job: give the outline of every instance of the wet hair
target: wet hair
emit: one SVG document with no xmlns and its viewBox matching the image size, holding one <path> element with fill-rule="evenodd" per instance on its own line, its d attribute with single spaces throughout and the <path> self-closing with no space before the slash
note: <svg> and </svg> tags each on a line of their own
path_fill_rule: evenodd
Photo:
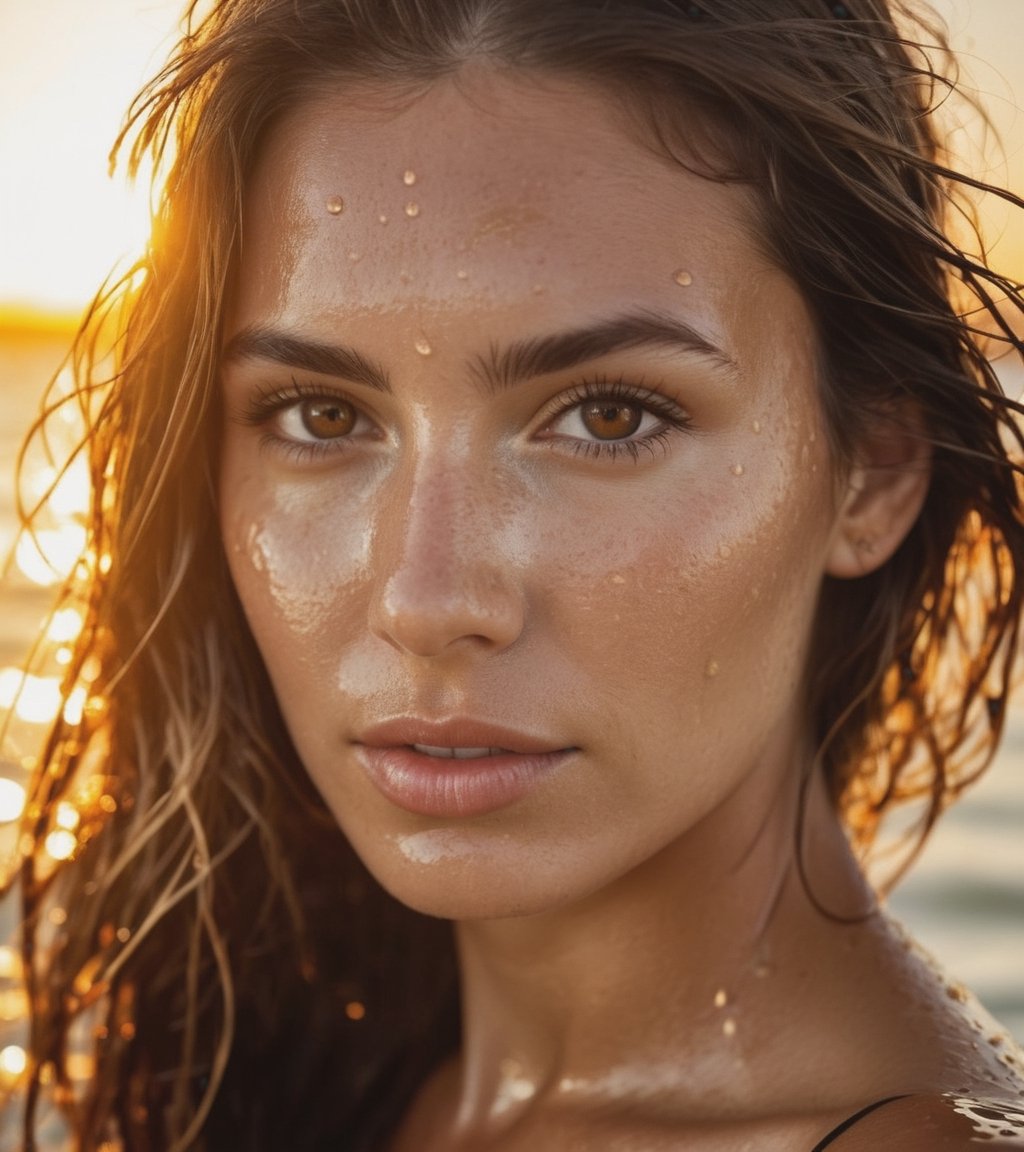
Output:
<svg viewBox="0 0 1024 1152">
<path fill-rule="evenodd" d="M 912 849 L 953 797 L 986 766 L 1002 727 L 1021 606 L 1022 531 L 1015 403 L 1004 396 L 987 358 L 997 349 L 1020 355 L 1021 287 L 990 269 L 974 229 L 970 194 L 986 186 L 950 166 L 933 113 L 956 91 L 943 29 L 931 16 L 877 0 L 380 0 L 221 0 L 202 18 L 194 5 L 172 60 L 132 106 L 125 135 L 133 165 L 155 156 L 161 190 L 151 244 L 135 269 L 96 298 L 71 354 L 94 488 L 87 553 L 64 594 L 86 615 L 64 690 L 88 683 L 87 708 L 57 720 L 39 760 L 22 829 L 23 954 L 32 1015 L 24 1148 L 51 1101 L 63 1110 L 83 1150 L 119 1140 L 129 1149 L 378 1147 L 427 1071 L 458 1043 L 454 952 L 449 927 L 397 905 L 365 871 L 311 786 L 293 749 L 228 575 L 217 523 L 218 366 L 223 308 L 239 255 L 243 197 L 262 140 L 278 118 L 327 88 L 355 81 L 413 95 L 472 61 L 525 74 L 569 76 L 623 96 L 650 145 L 710 179 L 748 185 L 759 210 L 763 244 L 800 289 L 816 325 L 821 400 L 838 469 L 850 466 L 866 433 L 882 421 L 901 421 L 930 447 L 932 478 L 923 510 L 897 553 L 876 572 L 855 580 L 826 579 L 818 607 L 806 694 L 808 723 L 833 799 L 858 849 L 875 841 L 880 817 L 902 801 L 921 802 Z M 75 856 L 59 865 L 42 851 L 58 800 L 71 798 L 82 813 Z M 70 1079 L 68 1052 L 83 1037 L 96 1069 L 84 1083 Z M 74 910 L 73 930 L 52 927 L 46 911 L 55 905 Z"/>
</svg>

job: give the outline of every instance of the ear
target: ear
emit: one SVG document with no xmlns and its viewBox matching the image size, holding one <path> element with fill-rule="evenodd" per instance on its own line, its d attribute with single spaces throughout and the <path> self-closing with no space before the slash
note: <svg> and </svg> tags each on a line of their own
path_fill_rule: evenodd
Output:
<svg viewBox="0 0 1024 1152">
<path fill-rule="evenodd" d="M 879 568 L 891 557 L 912 527 L 924 503 L 931 477 L 931 451 L 920 422 L 907 411 L 877 420 L 864 436 L 858 448 L 854 465 L 847 476 L 831 544 L 827 556 L 826 571 L 834 577 L 853 578 L 863 576 Z"/>
</svg>

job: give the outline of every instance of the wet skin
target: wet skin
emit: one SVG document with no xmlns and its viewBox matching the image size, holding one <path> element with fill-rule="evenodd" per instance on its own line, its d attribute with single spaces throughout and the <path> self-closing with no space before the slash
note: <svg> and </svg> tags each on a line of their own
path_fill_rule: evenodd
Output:
<svg viewBox="0 0 1024 1152">
<path fill-rule="evenodd" d="M 877 919 L 845 937 L 812 910 L 791 872 L 798 776 L 807 759 L 801 687 L 818 591 L 826 572 L 849 577 L 885 561 L 914 517 L 924 485 L 838 474 L 829 460 L 816 383 L 814 330 L 797 288 L 763 253 L 748 193 L 701 180 L 654 154 L 608 101 L 571 83 L 493 76 L 481 70 L 402 102 L 351 91 L 329 93 L 280 122 L 266 143 L 249 192 L 241 267 L 226 330 L 221 498 L 224 543 L 234 579 L 299 755 L 348 838 L 383 885 L 416 909 L 458 920 L 468 1031 L 462 1057 L 423 1098 L 403 1137 L 410 1147 L 473 1147 L 482 1138 L 553 1147 L 552 1110 L 608 1117 L 609 1100 L 665 1119 L 706 1107 L 711 1084 L 724 1115 L 753 1117 L 769 1106 L 828 1115 L 876 1090 L 871 1075 L 847 1075 L 909 996 L 930 1004 L 935 990 Z M 373 727 L 449 723 L 450 744 L 480 744 L 470 722 L 512 730 L 501 746 L 531 745 L 548 753 L 509 799 L 456 773 L 443 797 L 396 800 L 373 774 Z M 820 788 L 811 795 L 811 864 L 839 906 L 864 907 L 865 890 Z M 850 1036 L 841 1053 L 780 1030 L 799 998 L 816 1036 L 824 1019 Z M 877 967 L 880 991 L 856 1012 L 836 1003 L 836 981 Z M 923 1035 L 902 1021 L 894 1048 L 908 1064 Z M 573 360 L 560 337 L 586 329 L 593 338 Z M 515 375 L 539 340 L 552 355 Z M 791 1147 L 786 1125 L 758 1147 Z M 828 1090 L 800 1095 L 827 1068 Z M 667 1147 L 637 1133 L 626 1147 Z M 800 1138 L 825 1130 L 806 1116 Z"/>
</svg>

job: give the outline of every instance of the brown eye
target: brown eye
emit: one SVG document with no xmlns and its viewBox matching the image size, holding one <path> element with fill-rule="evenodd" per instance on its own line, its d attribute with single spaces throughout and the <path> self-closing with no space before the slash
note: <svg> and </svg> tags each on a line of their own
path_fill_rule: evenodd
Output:
<svg viewBox="0 0 1024 1152">
<path fill-rule="evenodd" d="M 644 409 L 636 405 L 595 401 L 585 404 L 580 408 L 580 418 L 587 431 L 599 440 L 613 440 L 620 439 L 633 435 L 640 427 L 644 414 Z"/>
<path fill-rule="evenodd" d="M 300 416 L 303 427 L 311 436 L 321 440 L 336 439 L 350 434 L 356 423 L 357 414 L 352 405 L 344 401 L 331 399 L 305 400 L 300 407 Z"/>
</svg>

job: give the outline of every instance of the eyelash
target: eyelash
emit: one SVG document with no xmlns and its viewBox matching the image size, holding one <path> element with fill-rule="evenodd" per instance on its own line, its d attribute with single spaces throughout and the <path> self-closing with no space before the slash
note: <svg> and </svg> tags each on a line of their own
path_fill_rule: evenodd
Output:
<svg viewBox="0 0 1024 1152">
<path fill-rule="evenodd" d="M 656 417 L 663 423 L 661 427 L 637 439 L 613 441 L 585 440 L 554 434 L 544 438 L 577 455 L 589 459 L 615 459 L 624 454 L 637 462 L 642 451 L 653 453 L 664 447 L 674 433 L 689 430 L 692 419 L 677 403 L 639 383 L 633 383 L 622 377 L 597 376 L 574 385 L 554 401 L 552 410 L 544 416 L 544 427 L 549 426 L 575 408 L 596 401 L 635 406 Z M 361 412 L 359 406 L 344 393 L 293 378 L 289 387 L 281 389 L 260 389 L 248 402 L 238 421 L 246 426 L 264 428 L 282 411 L 305 400 L 341 400 Z M 345 439 L 303 442 L 296 441 L 267 430 L 261 438 L 261 446 L 285 452 L 299 460 L 313 459 L 341 450 Z"/>
<path fill-rule="evenodd" d="M 239 422 L 248 427 L 265 428 L 280 413 L 305 400 L 340 401 L 350 405 L 358 412 L 362 411 L 358 405 L 345 394 L 320 385 L 299 381 L 293 377 L 289 386 L 281 389 L 265 389 L 258 385 L 258 392 L 248 400 L 245 410 L 238 417 Z M 268 430 L 260 437 L 260 447 L 285 452 L 294 459 L 301 461 L 321 458 L 331 452 L 339 451 L 343 441 L 302 442 L 278 435 Z"/>
<path fill-rule="evenodd" d="M 679 405 L 666 396 L 644 386 L 642 382 L 634 383 L 623 377 L 598 376 L 581 382 L 571 387 L 556 400 L 557 407 L 545 419 L 545 425 L 549 425 L 561 416 L 582 405 L 596 401 L 604 401 L 641 408 L 663 422 L 662 427 L 637 439 L 612 441 L 591 441 L 553 435 L 549 439 L 558 441 L 575 455 L 590 459 L 603 458 L 614 459 L 624 454 L 637 462 L 642 450 L 653 454 L 659 449 L 663 450 L 674 433 L 686 431 L 692 426 L 692 419 Z"/>
</svg>

